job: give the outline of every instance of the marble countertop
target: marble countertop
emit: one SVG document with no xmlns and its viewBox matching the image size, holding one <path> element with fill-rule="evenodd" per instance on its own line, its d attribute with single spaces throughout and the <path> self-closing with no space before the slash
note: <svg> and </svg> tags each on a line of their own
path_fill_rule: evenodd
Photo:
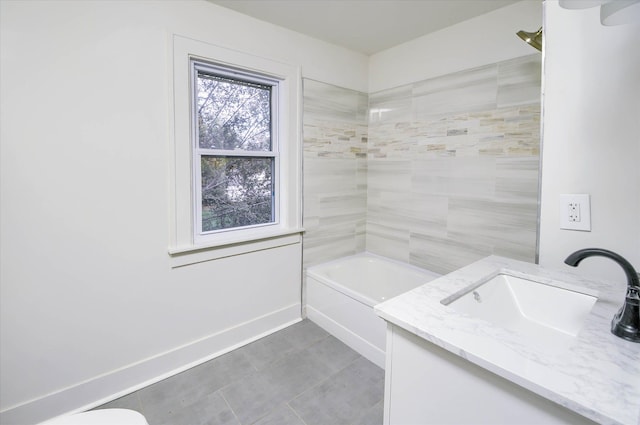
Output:
<svg viewBox="0 0 640 425">
<path fill-rule="evenodd" d="M 533 392 L 599 423 L 608 424 L 640 425 L 640 345 L 614 336 L 610 331 L 611 320 L 623 303 L 625 294 L 624 283 L 585 279 L 570 272 L 547 269 L 537 265 L 495 256 L 490 256 L 376 306 L 375 311 L 383 319 Z M 512 274 L 528 275 L 578 286 L 599 297 L 579 334 L 564 344 L 534 344 L 531 340 L 505 328 L 458 313 L 440 301 L 494 275 L 500 271 L 508 271 Z"/>
</svg>

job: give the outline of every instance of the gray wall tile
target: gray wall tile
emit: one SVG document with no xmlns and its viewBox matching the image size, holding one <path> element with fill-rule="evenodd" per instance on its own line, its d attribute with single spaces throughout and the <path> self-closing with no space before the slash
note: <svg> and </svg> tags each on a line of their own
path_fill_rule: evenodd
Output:
<svg viewBox="0 0 640 425">
<path fill-rule="evenodd" d="M 367 170 L 368 141 L 367 136 L 367 95 L 327 84 L 304 79 L 304 126 L 303 202 L 304 206 L 303 223 L 305 229 L 303 253 L 305 267 L 365 250 Z"/>
<path fill-rule="evenodd" d="M 359 109 L 364 95 L 317 82 L 305 84 L 305 183 L 305 266 L 365 250 L 446 273 L 490 254 L 497 254 L 528 261 L 535 261 L 540 143 L 540 56 L 536 54 L 375 93 L 369 95 L 369 121 L 362 121 Z"/>
</svg>

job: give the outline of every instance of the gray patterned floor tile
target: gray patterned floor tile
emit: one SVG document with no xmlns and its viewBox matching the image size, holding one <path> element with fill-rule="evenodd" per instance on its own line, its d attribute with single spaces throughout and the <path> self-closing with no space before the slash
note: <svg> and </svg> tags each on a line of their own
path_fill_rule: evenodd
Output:
<svg viewBox="0 0 640 425">
<path fill-rule="evenodd" d="M 328 424 L 379 425 L 382 421 L 383 371 L 365 359 L 312 322 L 305 320 L 253 343 L 106 404 L 97 408 L 125 408 L 142 412 L 150 425 L 304 425 Z"/>
<path fill-rule="evenodd" d="M 137 411 L 144 414 L 142 405 L 137 392 L 124 396 L 105 404 L 98 407 L 95 409 L 109 409 L 113 408 L 128 409 Z"/>
<path fill-rule="evenodd" d="M 268 380 L 263 373 L 257 372 L 242 380 L 233 384 L 222 390 L 223 395 L 242 424 L 249 424 L 264 416 L 281 404 L 285 402 L 286 398 L 278 392 L 278 387 Z"/>
<path fill-rule="evenodd" d="M 255 422 L 254 425 L 306 425 L 296 414 L 288 405 L 284 404 L 278 408 L 269 413 L 268 415 Z"/>
<path fill-rule="evenodd" d="M 363 411 L 360 417 L 350 425 L 382 425 L 384 420 L 384 404 L 382 399 L 381 401 L 372 407 L 367 410 Z"/>
<path fill-rule="evenodd" d="M 142 389 L 138 392 L 145 414 L 150 413 L 159 418 L 173 414 L 195 404 L 204 399 L 223 387 L 242 378 L 255 371 L 242 352 L 234 351 Z"/>
<path fill-rule="evenodd" d="M 262 417 L 283 403 L 288 401 L 313 386 L 318 384 L 331 374 L 331 369 L 322 362 L 309 354 L 308 349 L 295 351 L 275 362 L 267 368 L 251 375 L 240 381 L 225 387 L 222 391 L 224 396 L 240 420 L 242 424 L 250 424 Z"/>
<path fill-rule="evenodd" d="M 147 414 L 146 418 L 150 425 L 240 425 L 240 423 L 229 406 L 224 399 L 219 391 L 202 398 L 187 406 L 177 407 L 168 411 L 162 412 L 158 410 L 154 410 Z"/>
<path fill-rule="evenodd" d="M 328 336 L 329 334 L 319 326 L 307 319 L 286 328 L 277 333 L 285 338 L 289 339 L 296 348 L 304 348 Z"/>
<path fill-rule="evenodd" d="M 318 359 L 328 366 L 333 372 L 338 372 L 344 368 L 360 356 L 357 352 L 353 350 L 332 335 L 329 336 L 313 344 L 307 351 L 309 355 Z"/>
<path fill-rule="evenodd" d="M 273 362 L 278 360 L 297 349 L 304 348 L 325 337 L 329 334 L 309 320 L 304 320 L 252 343 L 240 349 L 257 369 L 263 369 Z"/>
<path fill-rule="evenodd" d="M 363 413 L 371 409 L 383 400 L 384 390 L 384 371 L 369 361 L 360 357 L 340 372 L 330 377 L 321 384 L 307 391 L 291 402 L 290 405 L 307 425 L 348 425 L 362 418 Z"/>
</svg>

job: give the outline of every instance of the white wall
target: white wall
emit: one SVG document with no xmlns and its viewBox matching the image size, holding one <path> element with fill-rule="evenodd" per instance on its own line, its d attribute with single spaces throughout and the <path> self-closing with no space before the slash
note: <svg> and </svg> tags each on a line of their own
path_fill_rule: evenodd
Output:
<svg viewBox="0 0 640 425">
<path fill-rule="evenodd" d="M 0 423 L 31 423 L 88 405 L 235 345 L 299 319 L 301 250 L 300 243 L 173 269 L 167 250 L 169 234 L 169 147 L 170 34 L 174 33 L 302 67 L 304 76 L 359 90 L 366 90 L 367 57 L 238 14 L 204 1 L 0 1 L 1 55 L 1 272 Z"/>
<path fill-rule="evenodd" d="M 561 9 L 556 1 L 546 1 L 545 6 L 545 48 L 543 116 L 543 157 L 540 261 L 542 265 L 567 268 L 588 276 L 600 277 L 620 282 L 621 302 L 624 295 L 623 288 L 626 281 L 622 269 L 610 260 L 602 258 L 588 258 L 576 270 L 564 265 L 563 260 L 576 249 L 592 247 L 606 248 L 622 254 L 640 271 L 640 47 L 640 24 L 605 27 L 600 24 L 598 7 L 580 10 Z M 559 230 L 559 193 L 591 193 L 592 232 Z"/>
<path fill-rule="evenodd" d="M 369 92 L 374 93 L 383 90 L 455 72 L 469 69 L 531 54 L 536 51 L 515 35 L 518 30 L 535 31 L 542 25 L 542 0 L 524 0 L 510 6 L 504 7 L 477 17 L 410 41 L 371 56 L 369 74 Z"/>
</svg>

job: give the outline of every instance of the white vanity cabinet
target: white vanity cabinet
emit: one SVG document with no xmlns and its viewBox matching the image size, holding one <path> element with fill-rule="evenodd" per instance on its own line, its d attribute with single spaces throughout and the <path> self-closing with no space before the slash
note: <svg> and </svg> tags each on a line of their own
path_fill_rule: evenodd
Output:
<svg viewBox="0 0 640 425">
<path fill-rule="evenodd" d="M 510 425 L 525 424 L 596 424 L 590 420 L 533 393 L 399 327 L 389 324 L 387 331 L 387 349 L 385 385 L 384 416 L 384 425 L 469 424 L 506 424 Z"/>
<path fill-rule="evenodd" d="M 390 425 L 461 424 L 518 424 L 579 424 L 640 425 L 640 344 L 618 338 L 610 332 L 611 319 L 620 307 L 621 295 L 615 283 L 584 278 L 565 271 L 550 270 L 537 265 L 497 256 L 490 256 L 375 306 L 375 312 L 387 322 L 385 402 L 385 423 Z M 500 274 L 523 277 L 538 284 L 580 289 L 579 293 L 588 292 L 597 298 L 575 334 L 553 335 L 549 332 L 527 333 L 527 329 L 507 326 L 458 311 L 450 300 L 482 285 Z"/>
</svg>

